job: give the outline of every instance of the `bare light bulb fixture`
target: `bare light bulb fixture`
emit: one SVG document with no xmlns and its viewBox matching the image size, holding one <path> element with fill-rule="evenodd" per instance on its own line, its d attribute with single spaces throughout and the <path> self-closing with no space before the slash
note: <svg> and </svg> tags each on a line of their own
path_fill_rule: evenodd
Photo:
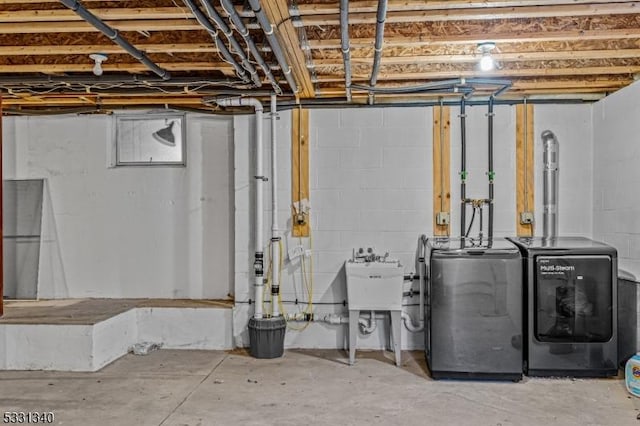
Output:
<svg viewBox="0 0 640 426">
<path fill-rule="evenodd" d="M 95 53 L 90 55 L 90 59 L 94 60 L 95 62 L 94 66 L 92 70 L 95 76 L 100 76 L 103 74 L 102 62 L 106 61 L 108 59 L 107 55 L 100 53 Z"/>
<path fill-rule="evenodd" d="M 480 70 L 485 72 L 493 70 L 496 66 L 495 59 L 491 56 L 491 52 L 496 46 L 494 42 L 484 42 L 478 44 L 478 50 L 482 55 L 479 62 L 479 66 Z"/>
</svg>

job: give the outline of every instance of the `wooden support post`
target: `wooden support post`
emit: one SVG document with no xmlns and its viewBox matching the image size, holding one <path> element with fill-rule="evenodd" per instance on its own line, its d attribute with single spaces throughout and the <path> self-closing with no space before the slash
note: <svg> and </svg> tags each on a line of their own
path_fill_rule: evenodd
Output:
<svg viewBox="0 0 640 426">
<path fill-rule="evenodd" d="M 304 109 L 292 109 L 292 118 L 292 191 L 292 235 L 295 237 L 308 237 L 310 234 L 310 215 L 308 211 L 303 210 L 304 216 L 300 217 L 295 207 L 300 205 L 299 202 L 303 200 L 309 201 L 309 110 Z M 301 223 L 301 219 L 305 220 Z"/>
<path fill-rule="evenodd" d="M 3 119 L 2 112 L 2 97 L 0 94 L 0 242 L 2 243 L 2 247 L 0 249 L 0 318 L 3 314 L 3 292 L 4 274 L 3 251 L 4 246 L 3 229 L 3 183 L 4 182 L 3 175 L 3 169 L 2 165 L 3 161 L 2 150 L 3 146 L 2 131 L 2 123 Z"/>
<path fill-rule="evenodd" d="M 433 106 L 433 222 L 434 235 L 450 235 L 450 224 L 438 224 L 437 218 L 439 213 L 442 216 L 446 215 L 449 222 L 451 214 L 450 201 L 450 107 Z"/>
<path fill-rule="evenodd" d="M 526 105 L 516 105 L 516 192 L 516 226 L 518 236 L 534 236 L 534 224 L 533 220 L 534 210 L 534 127 L 533 123 L 534 111 L 533 105 Z M 529 218 L 531 223 L 526 223 Z"/>
</svg>

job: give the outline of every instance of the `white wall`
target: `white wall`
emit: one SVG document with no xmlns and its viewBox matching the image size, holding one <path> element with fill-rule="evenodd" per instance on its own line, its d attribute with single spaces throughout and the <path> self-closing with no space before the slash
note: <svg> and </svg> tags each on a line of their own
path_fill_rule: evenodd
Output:
<svg viewBox="0 0 640 426">
<path fill-rule="evenodd" d="M 640 198 L 637 193 L 640 186 L 640 104 L 637 99 L 640 94 L 640 84 L 637 82 L 596 103 L 593 108 L 594 138 L 594 160 L 593 164 L 594 186 L 594 215 L 593 219 L 594 237 L 609 243 L 618 249 L 619 267 L 633 273 L 636 278 L 640 277 Z"/>
<path fill-rule="evenodd" d="M 432 233 L 432 108 L 370 108 L 366 109 L 318 109 L 310 111 L 310 170 L 313 261 L 313 301 L 337 305 L 315 305 L 314 312 L 319 315 L 347 312 L 341 304 L 346 298 L 343 262 L 351 256 L 353 248 L 372 246 L 401 260 L 407 273 L 415 271 L 414 262 L 418 236 Z M 562 147 L 560 193 L 575 195 L 563 203 L 560 221 L 560 233 L 591 236 L 592 183 L 589 168 L 583 165 L 591 163 L 591 106 L 550 105 L 535 107 L 536 211 L 541 211 L 542 182 L 541 178 L 542 152 L 539 134 L 545 129 L 556 131 Z M 234 321 L 237 345 L 248 344 L 246 326 L 252 307 L 245 303 L 254 298 L 251 278 L 252 194 L 252 157 L 250 149 L 254 123 L 252 116 L 237 116 L 234 120 L 235 156 L 236 250 L 236 299 L 239 303 Z M 496 214 L 495 236 L 515 235 L 515 107 L 497 106 L 494 125 Z M 467 196 L 475 198 L 487 197 L 487 106 L 467 108 L 468 168 L 469 172 Z M 280 225 L 286 225 L 285 251 L 301 242 L 290 237 L 290 177 L 291 113 L 282 112 L 278 127 Z M 313 324 L 303 331 L 288 330 L 285 344 L 291 347 L 341 347 L 345 345 L 346 327 Z M 451 119 L 452 236 L 459 234 L 459 178 L 460 138 L 459 109 L 453 107 Z M 281 290 L 285 300 L 306 300 L 299 259 L 292 262 L 286 259 Z M 360 338 L 359 347 L 381 347 L 389 331 L 380 326 L 374 335 Z M 403 329 L 404 346 L 410 348 L 422 347 L 422 333 L 412 334 Z M 265 114 L 264 130 L 266 175 L 269 175 L 269 125 Z M 270 225 L 270 202 L 267 196 L 264 222 Z M 288 312 L 302 309 L 290 304 L 284 304 Z M 406 304 L 417 304 L 417 298 L 404 300 Z M 415 317 L 417 310 L 413 306 L 406 309 Z M 265 242 L 271 229 L 265 226 Z M 308 248 L 309 240 L 304 238 L 302 244 Z"/>
<path fill-rule="evenodd" d="M 233 149 L 230 118 L 187 116 L 187 167 L 130 167 L 108 168 L 107 154 L 112 142 L 113 116 L 86 116 L 26 117 L 4 119 L 4 156 L 5 178 L 46 178 L 48 182 L 43 211 L 44 237 L 39 296 L 43 298 L 96 297 L 222 298 L 233 292 L 233 224 L 232 191 L 233 173 L 230 168 Z"/>
</svg>

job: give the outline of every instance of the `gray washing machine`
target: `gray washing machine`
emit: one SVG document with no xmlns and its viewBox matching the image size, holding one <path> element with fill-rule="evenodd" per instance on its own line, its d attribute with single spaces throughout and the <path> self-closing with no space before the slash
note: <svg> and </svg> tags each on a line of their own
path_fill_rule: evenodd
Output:
<svg viewBox="0 0 640 426">
<path fill-rule="evenodd" d="M 523 314 L 522 305 L 522 262 L 520 253 L 517 247 L 505 239 L 480 242 L 476 240 L 455 238 L 447 239 L 431 238 L 427 243 L 429 265 L 426 297 L 425 324 L 426 359 L 433 379 L 471 378 L 521 380 L 523 372 L 522 329 Z"/>
<path fill-rule="evenodd" d="M 526 374 L 533 376 L 603 377 L 617 375 L 617 313 L 616 309 L 617 285 L 617 253 L 614 247 L 582 237 L 558 237 L 549 239 L 537 238 L 515 238 L 511 239 L 521 250 L 524 259 L 526 287 L 525 298 L 527 308 L 525 349 L 526 353 Z"/>
</svg>

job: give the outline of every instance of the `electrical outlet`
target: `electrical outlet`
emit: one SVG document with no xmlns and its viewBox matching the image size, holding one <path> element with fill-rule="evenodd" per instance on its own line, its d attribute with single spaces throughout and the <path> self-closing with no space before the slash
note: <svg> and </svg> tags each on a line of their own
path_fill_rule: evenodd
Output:
<svg viewBox="0 0 640 426">
<path fill-rule="evenodd" d="M 299 245 L 292 248 L 288 251 L 288 256 L 290 261 L 291 261 L 305 254 L 305 250 L 304 247 Z"/>
<path fill-rule="evenodd" d="M 532 224 L 534 220 L 534 216 L 533 212 L 521 212 L 520 215 L 520 224 L 524 225 L 531 224 Z"/>
<path fill-rule="evenodd" d="M 450 221 L 450 216 L 449 212 L 438 212 L 436 216 L 436 224 L 439 225 L 449 225 Z"/>
</svg>

